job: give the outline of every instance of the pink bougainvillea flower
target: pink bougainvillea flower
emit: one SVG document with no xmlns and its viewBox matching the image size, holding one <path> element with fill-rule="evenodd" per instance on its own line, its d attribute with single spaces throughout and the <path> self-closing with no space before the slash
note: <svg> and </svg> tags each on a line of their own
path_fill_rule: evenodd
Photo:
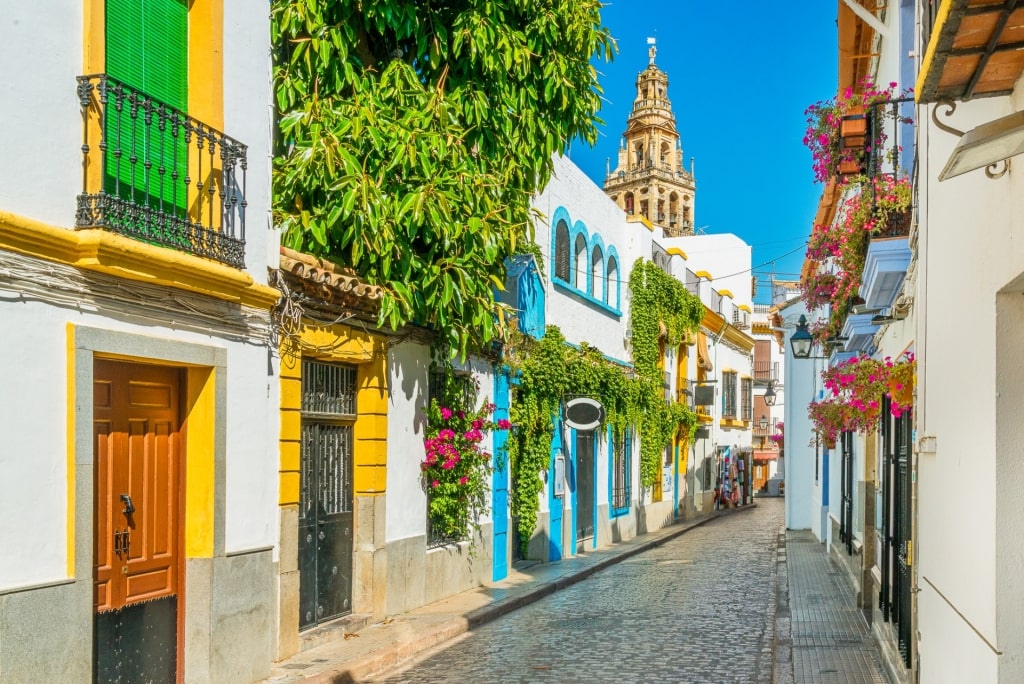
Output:
<svg viewBox="0 0 1024 684">
<path fill-rule="evenodd" d="M 510 421 L 506 419 L 499 419 L 497 422 L 497 426 L 499 429 L 506 430 L 511 429 L 512 425 Z"/>
<path fill-rule="evenodd" d="M 441 415 L 444 420 L 450 420 L 453 414 L 450 409 L 446 407 L 442 407 L 440 410 Z"/>
<path fill-rule="evenodd" d="M 434 479 L 431 484 L 432 484 L 432 488 L 437 488 L 440 486 L 440 482 L 436 479 Z"/>
</svg>

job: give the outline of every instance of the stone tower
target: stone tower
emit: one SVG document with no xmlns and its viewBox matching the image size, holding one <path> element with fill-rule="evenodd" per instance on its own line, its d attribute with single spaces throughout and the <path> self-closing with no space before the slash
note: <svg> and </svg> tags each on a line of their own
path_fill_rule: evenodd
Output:
<svg viewBox="0 0 1024 684">
<path fill-rule="evenodd" d="M 668 76 L 655 65 L 656 46 L 650 38 L 649 66 L 638 75 L 636 83 L 637 92 L 618 153 L 617 168 L 609 172 L 604 183 L 604 190 L 628 215 L 642 215 L 653 224 L 663 228 L 665 235 L 671 237 L 693 234 L 695 195 L 694 173 L 684 170 L 683 152 L 673 112 L 667 94 Z"/>
</svg>

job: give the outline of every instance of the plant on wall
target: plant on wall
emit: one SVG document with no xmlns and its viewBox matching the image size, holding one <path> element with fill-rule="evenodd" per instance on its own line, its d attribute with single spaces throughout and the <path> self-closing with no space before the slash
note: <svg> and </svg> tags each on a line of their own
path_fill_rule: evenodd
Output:
<svg viewBox="0 0 1024 684">
<path fill-rule="evenodd" d="M 630 293 L 631 299 L 630 322 L 633 363 L 642 389 L 640 393 L 642 412 L 639 427 L 641 442 L 640 479 L 642 487 L 651 487 L 660 475 L 662 455 L 665 448 L 680 431 L 689 440 L 697 424 L 696 414 L 685 405 L 675 402 L 667 403 L 664 399 L 662 359 L 664 347 L 676 347 L 687 336 L 699 329 L 705 310 L 699 298 L 689 293 L 683 284 L 666 273 L 650 260 L 639 260 L 630 273 Z"/>
<path fill-rule="evenodd" d="M 875 84 L 872 77 L 866 75 L 856 90 L 848 87 L 835 97 L 812 104 L 805 111 L 807 126 L 803 142 L 811 152 L 815 181 L 824 182 L 836 177 L 843 178 L 855 175 L 865 170 L 868 155 L 885 147 L 884 119 L 893 115 L 880 106 L 906 94 L 897 95 L 897 83 L 893 82 L 884 88 Z M 856 131 L 847 130 L 852 126 L 860 124 Z M 900 120 L 909 123 L 909 119 L 900 116 Z"/>
<path fill-rule="evenodd" d="M 516 378 L 509 415 L 516 427 L 510 435 L 509 454 L 512 482 L 512 511 L 523 552 L 536 527 L 539 497 L 545 485 L 541 475 L 551 467 L 553 432 L 566 396 L 578 395 L 599 398 L 606 410 L 605 424 L 617 439 L 622 437 L 626 428 L 637 428 L 641 439 L 640 484 L 650 487 L 659 475 L 663 449 L 678 435 L 691 437 L 697 423 L 696 415 L 685 404 L 665 402 L 661 367 L 662 345 L 679 345 L 699 328 L 704 309 L 700 300 L 687 292 L 684 286 L 647 260 L 635 265 L 630 280 L 632 304 L 631 325 L 634 367 L 630 369 L 609 360 L 596 348 L 582 342 L 578 348 L 569 345 L 558 327 L 549 325 L 540 341 L 514 332 L 506 349 L 506 359 Z"/>
<path fill-rule="evenodd" d="M 432 535 L 442 539 L 463 540 L 471 530 L 475 532 L 479 530 L 479 518 L 487 513 L 490 476 L 493 471 L 492 455 L 481 446 L 486 432 L 511 428 L 511 423 L 506 420 L 492 421 L 495 404 L 487 403 L 474 409 L 476 392 L 446 392 L 447 398 L 432 399 L 428 411 L 426 433 L 424 441 L 425 455 L 421 468 L 424 485 L 428 495 L 428 509 Z"/>
<path fill-rule="evenodd" d="M 888 394 L 890 399 L 890 413 L 897 418 L 912 404 L 916 361 L 913 353 L 909 352 L 895 361 L 889 357 L 881 360 L 865 356 L 856 357 L 822 371 L 823 384 L 832 397 L 822 402 L 812 402 L 809 408 L 809 414 L 815 425 L 816 432 L 827 440 L 834 440 L 838 433 L 845 431 L 855 431 L 865 435 L 875 429 L 881 415 L 883 395 Z"/>
<path fill-rule="evenodd" d="M 550 467 L 555 426 L 566 396 L 583 395 L 599 398 L 606 410 L 606 422 L 618 436 L 628 426 L 637 424 L 639 416 L 636 379 L 627 378 L 627 369 L 606 359 L 597 348 L 584 344 L 577 348 L 569 346 L 557 326 L 548 326 L 543 338 L 536 340 L 517 332 L 513 334 L 505 357 L 515 377 L 509 417 L 516 426 L 509 439 L 509 456 L 512 484 L 511 507 L 523 553 L 536 528 L 539 497 L 544 487 L 543 475 Z"/>
<path fill-rule="evenodd" d="M 872 237 L 884 234 L 893 226 L 904 222 L 912 202 L 912 188 L 908 179 L 889 176 L 879 176 L 872 179 L 862 179 L 861 190 L 844 200 L 833 223 L 814 225 L 806 254 L 808 260 L 818 264 L 817 268 L 806 269 L 801 278 L 801 297 L 810 310 L 831 306 L 830 317 L 811 330 L 818 342 L 838 334 L 860 289 L 867 250 Z"/>
<path fill-rule="evenodd" d="M 531 3 L 397 0 L 311 2 L 299 0 L 272 0 L 270 7 L 277 150 L 273 156 L 273 220 L 288 247 L 343 263 L 367 282 L 383 287 L 379 322 L 396 328 L 413 321 L 432 328 L 463 356 L 472 346 L 485 346 L 503 334 L 496 312 L 495 287 L 505 280 L 505 260 L 532 231 L 531 201 L 550 179 L 555 157 L 572 138 L 596 141 L 601 90 L 596 69 L 616 48 L 601 20 L 599 0 L 547 3 L 536 9 Z"/>
</svg>

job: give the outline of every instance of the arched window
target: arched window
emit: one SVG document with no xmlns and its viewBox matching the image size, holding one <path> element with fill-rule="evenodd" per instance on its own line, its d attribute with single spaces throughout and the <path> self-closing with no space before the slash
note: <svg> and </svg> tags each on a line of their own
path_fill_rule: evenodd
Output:
<svg viewBox="0 0 1024 684">
<path fill-rule="evenodd" d="M 588 254 L 586 238 L 581 234 L 576 237 L 573 254 L 573 266 L 569 282 L 578 289 L 583 291 L 587 290 Z"/>
<path fill-rule="evenodd" d="M 567 282 L 569 281 L 570 275 L 569 236 L 569 231 L 568 226 L 565 220 L 561 220 L 556 224 L 555 239 L 555 248 L 554 261 L 555 277 Z"/>
<path fill-rule="evenodd" d="M 611 256 L 608 260 L 607 271 L 607 295 L 606 303 L 615 308 L 619 308 L 619 277 L 617 261 L 615 257 Z"/>
<path fill-rule="evenodd" d="M 600 299 L 604 299 L 604 262 L 602 250 L 599 246 L 595 246 L 592 253 L 591 262 L 591 287 L 590 294 L 594 297 Z"/>
</svg>

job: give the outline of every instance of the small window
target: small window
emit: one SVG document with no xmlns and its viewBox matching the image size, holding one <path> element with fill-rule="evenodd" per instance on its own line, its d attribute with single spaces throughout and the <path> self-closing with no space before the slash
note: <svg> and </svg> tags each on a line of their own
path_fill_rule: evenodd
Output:
<svg viewBox="0 0 1024 684">
<path fill-rule="evenodd" d="M 611 306 L 617 309 L 619 306 L 620 292 L 619 275 L 617 261 L 614 256 L 608 258 L 607 277 L 607 294 L 606 303 Z"/>
<path fill-rule="evenodd" d="M 591 262 L 591 273 L 590 284 L 591 290 L 590 294 L 596 298 L 604 300 L 605 285 L 604 280 L 604 260 L 602 251 L 600 247 L 595 246 L 592 253 Z"/>
<path fill-rule="evenodd" d="M 612 483 L 612 515 L 621 515 L 628 512 L 631 499 L 630 475 L 632 447 L 632 431 L 626 430 L 621 438 L 616 438 L 614 444 Z"/>
<path fill-rule="evenodd" d="M 733 372 L 722 372 L 722 384 L 723 418 L 737 418 L 737 373 Z"/>
<path fill-rule="evenodd" d="M 571 273 L 569 282 L 579 290 L 583 291 L 587 291 L 588 258 L 588 251 L 586 239 L 582 234 L 576 236 L 574 247 L 573 257 L 573 268 Z"/>
<path fill-rule="evenodd" d="M 560 220 L 556 226 L 555 239 L 555 253 L 554 257 L 555 267 L 555 276 L 565 282 L 569 282 L 570 276 L 569 233 L 568 226 L 564 220 Z"/>
<path fill-rule="evenodd" d="M 741 390 L 741 400 L 742 420 L 751 422 L 753 414 L 753 382 L 751 378 L 743 378 L 741 381 L 742 392 Z"/>
</svg>

